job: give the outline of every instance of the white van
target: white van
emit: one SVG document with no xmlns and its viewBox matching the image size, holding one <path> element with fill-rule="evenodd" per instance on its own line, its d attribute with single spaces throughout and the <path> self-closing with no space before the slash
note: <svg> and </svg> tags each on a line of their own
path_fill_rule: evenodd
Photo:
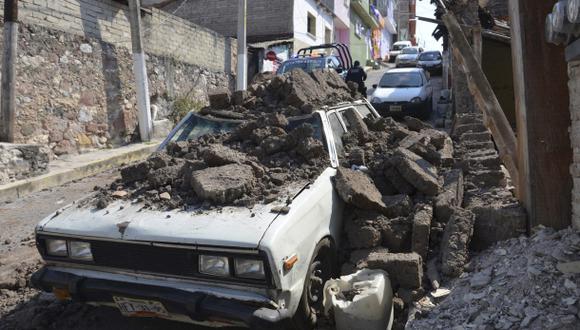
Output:
<svg viewBox="0 0 580 330">
<path fill-rule="evenodd" d="M 393 44 L 392 48 L 389 53 L 389 62 L 394 63 L 397 57 L 404 48 L 412 46 L 412 43 L 409 41 L 398 41 Z"/>
</svg>

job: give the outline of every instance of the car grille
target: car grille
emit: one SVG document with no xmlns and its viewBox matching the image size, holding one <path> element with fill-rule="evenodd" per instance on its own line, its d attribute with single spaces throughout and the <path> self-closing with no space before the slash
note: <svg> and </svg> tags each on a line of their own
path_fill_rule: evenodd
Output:
<svg viewBox="0 0 580 330">
<path fill-rule="evenodd" d="M 145 245 L 98 241 L 91 242 L 94 264 L 106 267 L 121 268 L 130 270 L 177 275 L 182 276 L 193 276 L 197 274 L 197 256 L 193 250 Z"/>
</svg>

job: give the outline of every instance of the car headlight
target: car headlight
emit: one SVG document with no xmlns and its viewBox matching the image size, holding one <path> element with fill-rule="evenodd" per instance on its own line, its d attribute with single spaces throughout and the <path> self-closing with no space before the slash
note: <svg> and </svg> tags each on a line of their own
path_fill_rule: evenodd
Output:
<svg viewBox="0 0 580 330">
<path fill-rule="evenodd" d="M 199 271 L 200 273 L 208 275 L 225 277 L 230 275 L 229 261 L 228 257 L 224 256 L 220 256 L 200 255 L 199 258 Z"/>
<path fill-rule="evenodd" d="M 91 249 L 91 244 L 87 242 L 75 241 L 71 241 L 69 247 L 70 245 L 70 258 L 72 259 L 86 261 L 93 261 L 93 257 Z"/>
<path fill-rule="evenodd" d="M 265 279 L 264 264 L 261 260 L 251 259 L 243 259 L 237 258 L 234 260 L 235 264 L 235 270 L 236 276 L 243 278 L 258 279 Z"/>
<path fill-rule="evenodd" d="M 416 97 L 410 100 L 412 101 L 409 102 L 414 103 L 418 103 L 422 102 L 421 98 L 420 97 Z"/>
<path fill-rule="evenodd" d="M 67 241 L 62 239 L 47 239 L 46 242 L 46 247 L 47 255 L 51 256 L 64 257 L 68 256 L 68 254 Z"/>
<path fill-rule="evenodd" d="M 371 103 L 381 103 L 381 99 L 377 97 L 373 97 L 371 100 Z"/>
</svg>

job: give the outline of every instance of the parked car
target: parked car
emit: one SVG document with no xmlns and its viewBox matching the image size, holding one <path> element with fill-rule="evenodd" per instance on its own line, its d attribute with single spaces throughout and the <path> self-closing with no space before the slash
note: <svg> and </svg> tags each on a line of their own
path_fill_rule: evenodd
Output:
<svg viewBox="0 0 580 330">
<path fill-rule="evenodd" d="M 437 51 L 428 51 L 421 53 L 418 57 L 417 67 L 422 68 L 432 74 L 436 74 L 441 75 L 442 73 L 442 57 L 441 52 Z"/>
<path fill-rule="evenodd" d="M 340 64 L 338 57 L 333 55 L 330 56 L 320 55 L 318 56 L 308 56 L 296 58 L 292 58 L 285 61 L 281 64 L 277 71 L 277 74 L 282 74 L 290 71 L 294 69 L 301 69 L 309 73 L 317 69 L 331 69 L 336 71 L 340 75 L 344 78 L 347 72 Z"/>
<path fill-rule="evenodd" d="M 411 45 L 413 44 L 409 41 L 398 41 L 393 44 L 392 48 L 389 52 L 389 62 L 393 63 L 404 48 L 413 46 Z"/>
<path fill-rule="evenodd" d="M 422 48 L 414 46 L 412 47 L 408 47 L 404 48 L 398 56 L 395 62 L 397 68 L 404 67 L 417 67 L 417 57 L 422 53 Z"/>
<path fill-rule="evenodd" d="M 352 66 L 352 58 L 348 46 L 340 43 L 332 43 L 330 44 L 323 44 L 299 49 L 297 53 L 297 57 L 289 59 L 281 64 L 277 71 L 277 74 L 282 74 L 290 71 L 294 69 L 301 69 L 309 73 L 316 69 L 329 69 L 334 70 L 345 80 L 347 72 Z M 322 51 L 323 53 L 317 55 L 317 52 Z"/>
<path fill-rule="evenodd" d="M 383 116 L 389 116 L 400 117 L 408 115 L 427 119 L 432 111 L 432 103 L 433 91 L 428 76 L 424 70 L 419 68 L 404 68 L 402 69 L 393 69 L 385 73 L 381 79 L 378 85 L 373 85 L 374 91 L 371 98 L 371 103 L 376 110 Z"/>
<path fill-rule="evenodd" d="M 252 208 L 231 206 L 208 210 L 153 210 L 143 207 L 143 202 L 116 200 L 103 209 L 97 209 L 89 204 L 76 203 L 65 207 L 41 221 L 36 228 L 37 247 L 46 265 L 32 276 L 33 285 L 58 297 L 99 305 L 117 307 L 123 315 L 156 317 L 211 326 L 242 326 L 267 329 L 282 328 L 287 322 L 299 328 L 308 328 L 316 312 L 321 312 L 323 284 L 338 270 L 337 250 L 341 240 L 343 203 L 333 187 L 332 179 L 335 175 L 343 149 L 341 137 L 362 118 L 378 118 L 378 114 L 365 100 L 341 104 L 299 117 L 289 118 L 289 125 L 311 124 L 315 130 L 314 137 L 324 142 L 328 156 L 328 166 L 317 178 L 305 183 L 289 183 L 280 188 L 289 190 L 288 211 L 273 212 L 271 204 L 259 204 Z M 189 112 L 161 145 L 161 150 L 171 141 L 181 141 L 211 133 L 224 133 L 232 130 L 243 121 L 219 119 Z"/>
</svg>

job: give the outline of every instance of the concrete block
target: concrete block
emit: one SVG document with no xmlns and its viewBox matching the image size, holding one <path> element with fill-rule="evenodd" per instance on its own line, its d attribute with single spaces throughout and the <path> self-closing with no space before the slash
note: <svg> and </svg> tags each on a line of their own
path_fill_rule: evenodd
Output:
<svg viewBox="0 0 580 330">
<path fill-rule="evenodd" d="M 433 217 L 433 208 L 429 205 L 421 205 L 416 211 L 413 218 L 412 231 L 411 250 L 417 253 L 425 260 L 427 256 L 429 246 L 429 242 L 431 222 Z"/>
<path fill-rule="evenodd" d="M 387 249 L 381 248 L 377 248 L 369 250 L 357 250 L 352 252 L 350 260 L 359 269 L 365 268 L 385 270 L 388 274 L 394 288 L 403 287 L 403 288 L 414 289 L 421 287 L 423 274 L 422 259 L 420 255 L 416 253 L 389 253 Z"/>
</svg>

